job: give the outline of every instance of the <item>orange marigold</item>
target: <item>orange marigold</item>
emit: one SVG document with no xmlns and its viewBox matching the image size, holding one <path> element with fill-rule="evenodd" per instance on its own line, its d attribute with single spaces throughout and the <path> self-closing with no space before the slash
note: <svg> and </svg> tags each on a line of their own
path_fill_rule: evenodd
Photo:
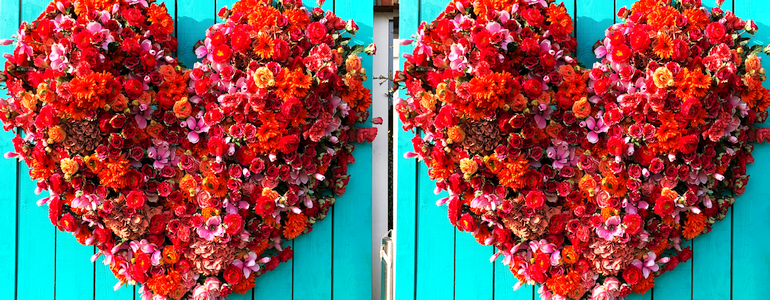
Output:
<svg viewBox="0 0 770 300">
<path fill-rule="evenodd" d="M 157 26 L 170 35 L 174 30 L 174 21 L 172 17 L 168 13 L 168 11 L 164 3 L 160 5 L 154 3 L 149 6 L 148 12 L 148 18 L 150 22 L 153 26 Z"/>
<path fill-rule="evenodd" d="M 525 174 L 530 164 L 528 160 L 522 155 L 515 157 L 510 157 L 504 162 L 502 167 L 498 174 L 499 179 L 501 184 L 516 191 L 526 187 L 526 182 L 523 175 Z"/>
<path fill-rule="evenodd" d="M 566 296 L 570 294 L 577 288 L 581 285 L 581 279 L 579 273 L 575 271 L 572 271 L 567 274 L 552 277 L 545 282 L 546 286 L 552 291 L 556 294 L 562 296 Z"/>
<path fill-rule="evenodd" d="M 156 294 L 162 296 L 166 296 L 177 288 L 181 281 L 181 276 L 178 272 L 173 269 L 169 268 L 168 270 L 168 274 L 153 277 L 149 278 L 147 282 L 147 286 Z"/>
<path fill-rule="evenodd" d="M 291 212 L 287 214 L 287 219 L 284 226 L 283 231 L 283 235 L 286 239 L 290 240 L 295 238 L 301 234 L 305 230 L 307 226 L 307 217 L 303 213 L 297 214 Z"/>
<path fill-rule="evenodd" d="M 358 111 L 364 111 L 368 109 L 371 105 L 372 100 L 370 90 L 363 86 L 363 82 L 354 76 L 347 74 L 343 80 L 346 84 L 348 88 L 343 91 L 341 97 L 344 101 L 348 103 L 350 107 Z"/>
<path fill-rule="evenodd" d="M 656 44 L 652 51 L 661 58 L 667 59 L 671 57 L 674 51 L 673 44 L 673 40 L 668 36 L 664 34 L 658 34 L 656 39 Z"/>
<path fill-rule="evenodd" d="M 66 102 L 56 101 L 52 103 L 56 108 L 71 116 L 73 119 L 80 120 L 84 118 L 88 112 L 103 108 L 107 102 L 116 96 L 121 88 L 119 84 L 110 73 L 105 72 L 101 73 L 92 73 L 88 75 L 75 77 L 71 82 L 71 87 L 72 99 Z"/>
<path fill-rule="evenodd" d="M 684 226 L 683 235 L 687 240 L 692 239 L 696 237 L 702 233 L 706 226 L 707 222 L 707 217 L 703 214 L 695 214 L 691 212 L 687 212 L 687 219 Z"/>
<path fill-rule="evenodd" d="M 678 10 L 670 6 L 667 5 L 663 6 L 657 6 L 653 8 L 651 12 L 647 16 L 647 24 L 652 26 L 654 30 L 658 30 L 666 26 L 674 26 L 676 23 L 676 18 L 679 14 Z"/>
<path fill-rule="evenodd" d="M 655 134 L 656 142 L 650 144 L 650 146 L 654 152 L 661 153 L 677 153 L 678 149 L 678 142 L 682 135 L 682 130 L 683 126 L 676 120 L 674 114 L 670 113 L 661 113 L 659 116 L 659 121 L 661 122 L 661 126 L 657 130 Z"/>
<path fill-rule="evenodd" d="M 304 31 L 310 23 L 310 19 L 308 17 L 306 13 L 301 10 L 297 9 L 288 9 L 284 11 L 284 15 L 288 18 L 289 23 L 291 26 L 295 26 Z"/>
<path fill-rule="evenodd" d="M 240 294 L 244 294 L 253 288 L 254 288 L 255 284 L 255 273 L 251 273 L 249 277 L 245 279 L 240 281 L 236 284 L 232 286 L 233 292 Z"/>
<path fill-rule="evenodd" d="M 117 158 L 108 158 L 108 160 L 103 163 L 103 167 L 98 175 L 102 185 L 106 187 L 111 188 L 117 190 L 124 188 L 126 184 L 125 178 L 128 171 L 129 161 L 125 157 L 121 156 Z"/>
<path fill-rule="evenodd" d="M 686 9 L 683 13 L 687 20 L 689 25 L 701 30 L 704 30 L 709 23 L 709 18 L 702 10 L 693 8 L 691 9 Z"/>
<path fill-rule="evenodd" d="M 253 48 L 256 55 L 264 59 L 268 59 L 272 58 L 274 49 L 274 40 L 266 34 L 259 34 L 257 40 L 257 45 Z"/>
<path fill-rule="evenodd" d="M 80 0 L 75 2 L 75 13 L 78 15 L 87 15 L 88 10 L 106 10 L 116 4 L 124 2 L 120 0 Z M 54 5 L 54 2 L 50 3 Z"/>
<path fill-rule="evenodd" d="M 564 34 L 570 34 L 573 30 L 573 24 L 571 16 L 568 13 L 564 4 L 556 5 L 552 3 L 548 8 L 546 13 L 548 20 L 552 24 L 551 28 L 552 30 L 556 29 L 559 33 Z"/>
<path fill-rule="evenodd" d="M 647 291 L 654 287 L 654 275 L 651 274 L 651 275 L 646 278 L 642 278 L 640 282 L 635 285 L 632 285 L 631 288 L 632 292 L 639 294 L 643 294 Z"/>
</svg>

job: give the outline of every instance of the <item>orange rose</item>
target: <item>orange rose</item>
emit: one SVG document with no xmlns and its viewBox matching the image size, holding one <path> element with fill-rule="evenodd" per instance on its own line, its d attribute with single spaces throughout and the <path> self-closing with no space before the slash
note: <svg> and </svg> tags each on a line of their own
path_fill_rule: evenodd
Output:
<svg viewBox="0 0 770 300">
<path fill-rule="evenodd" d="M 759 58 L 755 55 L 751 55 L 747 57 L 745 62 L 746 70 L 749 73 L 757 71 L 761 68 L 761 62 Z"/>
<path fill-rule="evenodd" d="M 576 118 L 581 119 L 587 118 L 590 114 L 592 109 L 590 103 L 586 100 L 588 99 L 584 97 L 574 103 L 573 106 L 573 112 Z"/>
<path fill-rule="evenodd" d="M 190 115 L 192 111 L 192 107 L 190 103 L 189 102 L 187 97 L 184 97 L 177 101 L 176 101 L 173 107 L 173 111 L 176 117 L 180 119 L 185 119 Z"/>
<path fill-rule="evenodd" d="M 260 88 L 266 88 L 271 87 L 275 85 L 274 74 L 266 67 L 261 67 L 256 70 L 254 76 L 254 80 L 256 85 Z"/>
<path fill-rule="evenodd" d="M 448 128 L 447 135 L 448 133 L 448 138 L 454 143 L 458 143 L 463 141 L 465 137 L 465 133 L 460 127 L 455 125 Z"/>
<path fill-rule="evenodd" d="M 70 158 L 65 158 L 60 161 L 60 166 L 65 175 L 72 175 L 76 173 L 79 169 L 79 164 L 74 160 Z"/>
<path fill-rule="evenodd" d="M 460 168 L 463 173 L 467 176 L 472 175 L 477 172 L 478 168 L 478 163 L 474 160 L 466 158 L 463 158 L 460 162 Z"/>
<path fill-rule="evenodd" d="M 57 125 L 48 128 L 48 133 L 47 131 L 50 140 L 55 143 L 60 143 L 64 141 L 66 137 L 66 133 L 61 126 Z"/>
</svg>

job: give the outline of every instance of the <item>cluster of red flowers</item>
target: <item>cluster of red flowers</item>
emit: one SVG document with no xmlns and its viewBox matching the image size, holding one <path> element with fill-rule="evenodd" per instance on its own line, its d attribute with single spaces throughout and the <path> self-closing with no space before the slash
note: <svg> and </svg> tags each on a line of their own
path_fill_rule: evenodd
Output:
<svg viewBox="0 0 770 300">
<path fill-rule="evenodd" d="M 594 49 L 600 60 L 589 70 L 580 70 L 572 57 L 576 41 L 571 37 L 572 23 L 564 8 L 547 1 L 499 0 L 453 0 L 434 22 L 421 24 L 414 50 L 395 80 L 405 87 L 408 97 L 396 105 L 405 129 L 420 129 L 424 134 L 413 138 L 415 153 L 406 153 L 424 160 L 438 187 L 450 195 L 438 203 L 447 204 L 450 222 L 462 231 L 471 232 L 481 244 L 494 245 L 520 284 L 539 284 L 542 299 L 621 299 L 632 292 L 644 293 L 654 285 L 654 279 L 692 257 L 692 251 L 681 243 L 709 231 L 713 223 L 722 219 L 747 182 L 746 165 L 752 162 L 752 136 L 766 137 L 753 126 L 766 120 L 770 97 L 761 84 L 765 77 L 758 56 L 762 46 L 749 47 L 743 33 L 754 34 L 756 26 L 718 8 L 708 10 L 697 0 L 684 0 L 674 5 L 655 0 L 642 0 L 618 14 L 626 22 L 613 25 Z"/>
<path fill-rule="evenodd" d="M 173 20 L 164 6 L 145 0 L 56 0 L 34 22 L 21 24 L 13 54 L 8 56 L 3 78 L 12 96 L 0 104 L 5 129 L 24 130 L 14 139 L 15 153 L 9 154 L 26 162 L 40 190 L 47 190 L 50 195 L 39 203 L 48 204 L 50 220 L 61 230 L 72 233 L 83 245 L 95 245 L 121 284 L 142 284 L 143 299 L 221 299 L 233 292 L 243 293 L 254 287 L 254 278 L 293 257 L 285 242 L 311 230 L 314 223 L 324 218 L 336 197 L 344 193 L 348 181 L 347 164 L 353 163 L 353 142 L 372 142 L 376 129 L 356 127 L 369 118 L 370 91 L 362 86 L 366 78 L 359 54 L 374 52 L 374 47 L 350 46 L 342 34 L 355 34 L 357 26 L 323 10 L 303 8 L 301 1 L 286 0 L 273 7 L 272 1 L 243 0 L 219 12 L 225 22 L 214 25 L 194 50 L 203 59 L 190 70 L 183 69 L 171 55 L 176 48 Z"/>
</svg>

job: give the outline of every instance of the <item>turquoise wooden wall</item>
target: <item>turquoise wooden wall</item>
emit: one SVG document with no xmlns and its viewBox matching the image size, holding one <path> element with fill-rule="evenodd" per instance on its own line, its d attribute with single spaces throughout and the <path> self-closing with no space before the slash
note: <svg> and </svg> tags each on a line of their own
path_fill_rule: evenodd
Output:
<svg viewBox="0 0 770 300">
<path fill-rule="evenodd" d="M 501 263 L 502 257 L 492 265 L 488 259 L 494 252 L 493 247 L 479 245 L 470 234 L 458 231 L 448 222 L 446 206 L 438 207 L 434 203 L 447 194 L 434 195 L 435 183 L 428 178 L 426 165 L 413 159 L 403 159 L 402 153 L 413 150 L 411 141 L 412 133 L 401 130 L 398 135 L 398 183 L 396 233 L 396 300 L 497 299 L 517 300 L 539 299 L 531 286 L 513 292 L 512 287 L 516 282 L 509 270 Z M 754 155 L 756 162 L 749 167 L 750 182 L 744 195 L 738 200 L 726 219 L 715 225 L 712 232 L 687 243 L 693 248 L 694 258 L 656 280 L 655 288 L 644 295 L 634 295 L 628 299 L 680 300 L 767 299 L 770 279 L 770 192 L 766 185 L 770 178 L 770 144 L 756 145 Z M 618 20 L 614 12 L 625 5 L 631 7 L 633 0 L 567 0 L 565 5 L 575 21 L 578 49 L 577 58 L 588 67 L 596 60 L 591 50 L 594 43 L 604 36 L 605 29 Z M 400 37 L 406 39 L 416 32 L 419 23 L 433 21 L 446 6 L 447 0 L 413 0 L 400 2 Z M 744 19 L 753 19 L 760 29 L 755 39 L 756 43 L 770 44 L 770 2 L 763 0 L 727 0 L 721 8 L 731 10 Z M 401 46 L 400 53 L 411 53 L 414 46 Z M 763 54 L 763 67 L 770 68 L 770 58 Z M 702 0 L 706 6 L 715 6 L 716 0 Z"/>
<path fill-rule="evenodd" d="M 3 235 L 0 244 L 0 299 L 5 300 L 127 300 L 140 299 L 133 286 L 126 286 L 113 292 L 113 285 L 118 282 L 100 259 L 95 263 L 89 262 L 95 248 L 81 245 L 68 233 L 57 232 L 47 218 L 47 207 L 38 207 L 35 202 L 45 195 L 34 195 L 35 183 L 29 178 L 27 166 L 8 159 L 0 159 L 0 209 Z M 257 299 L 285 300 L 290 299 L 329 299 L 348 300 L 367 299 L 371 297 L 371 231 L 372 225 L 371 200 L 372 144 L 358 144 L 355 151 L 356 163 L 349 167 L 351 178 L 345 195 L 340 197 L 325 220 L 317 224 L 312 233 L 300 236 L 292 242 L 295 258 L 258 278 L 254 290 L 246 295 L 234 295 L 228 298 L 236 300 Z M 169 13 L 175 18 L 179 43 L 177 54 L 185 65 L 192 66 L 196 60 L 192 46 L 205 35 L 205 30 L 216 22 L 222 22 L 216 16 L 218 9 L 226 5 L 230 8 L 236 0 L 165 0 Z M 332 10 L 343 19 L 354 19 L 361 29 L 353 42 L 365 45 L 372 43 L 373 12 L 372 1 L 342 0 L 328 0 L 322 8 Z M 0 0 L 0 37 L 8 38 L 17 31 L 20 21 L 33 21 L 48 4 L 49 0 Z M 12 133 L 0 131 L 0 152 L 13 151 Z M 363 59 L 363 66 L 369 71 L 372 67 L 372 58 L 366 55 Z M 1 53 L 11 53 L 12 45 L 0 48 Z M 310 7 L 316 6 L 316 0 L 305 0 L 305 4 Z M 372 84 L 370 78 L 364 85 L 370 89 Z"/>
</svg>

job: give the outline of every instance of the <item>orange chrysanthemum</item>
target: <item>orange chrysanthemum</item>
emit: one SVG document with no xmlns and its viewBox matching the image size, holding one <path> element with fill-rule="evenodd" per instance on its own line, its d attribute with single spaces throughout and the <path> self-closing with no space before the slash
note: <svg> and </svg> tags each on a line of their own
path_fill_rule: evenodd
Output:
<svg viewBox="0 0 770 300">
<path fill-rule="evenodd" d="M 673 113 L 668 112 L 659 114 L 659 119 L 662 124 L 656 131 L 655 136 L 657 141 L 649 145 L 655 153 L 677 153 L 678 149 L 678 142 L 682 135 L 681 126 L 676 120 Z"/>
<path fill-rule="evenodd" d="M 273 39 L 268 36 L 264 34 L 260 34 L 257 39 L 257 45 L 253 48 L 256 55 L 264 59 L 268 59 L 272 58 L 274 49 L 274 43 Z"/>
<path fill-rule="evenodd" d="M 571 16 L 568 13 L 563 3 L 560 5 L 551 4 L 548 8 L 546 13 L 548 22 L 552 23 L 551 30 L 557 30 L 561 34 L 570 34 L 573 30 L 573 24 Z"/>
<path fill-rule="evenodd" d="M 522 155 L 517 157 L 511 157 L 503 162 L 503 166 L 498 173 L 498 177 L 501 184 L 514 190 L 517 191 L 526 187 L 526 182 L 523 175 L 526 173 L 529 166 L 529 161 Z"/>
<path fill-rule="evenodd" d="M 573 293 L 572 292 L 581 286 L 581 280 L 580 275 L 577 271 L 572 271 L 567 274 L 552 277 L 548 279 L 545 283 L 547 288 L 551 290 L 555 294 L 562 296 L 566 296 Z"/>
<path fill-rule="evenodd" d="M 687 240 L 692 239 L 696 237 L 701 234 L 706 226 L 707 222 L 707 217 L 703 214 L 695 214 L 691 212 L 687 212 L 687 219 L 684 226 L 683 235 Z"/>
<path fill-rule="evenodd" d="M 87 15 L 88 10 L 106 10 L 116 4 L 124 2 L 120 0 L 80 0 L 75 2 L 75 13 L 80 16 L 81 15 Z"/>
<path fill-rule="evenodd" d="M 700 30 L 704 30 L 709 23 L 709 18 L 702 10 L 693 8 L 691 9 L 686 9 L 683 13 L 687 20 L 690 25 Z"/>
<path fill-rule="evenodd" d="M 117 158 L 108 158 L 108 160 L 103 163 L 103 167 L 98 175 L 102 185 L 115 190 L 123 189 L 126 185 L 125 177 L 128 171 L 129 161 L 125 157 L 121 156 Z"/>
<path fill-rule="evenodd" d="M 148 12 L 148 19 L 153 26 L 157 26 L 164 30 L 162 31 L 171 34 L 174 30 L 174 21 L 168 13 L 167 9 L 164 3 L 160 5 L 154 3 L 149 6 Z"/>
<path fill-rule="evenodd" d="M 651 275 L 646 278 L 642 278 L 640 282 L 635 285 L 632 285 L 631 288 L 632 292 L 639 294 L 643 294 L 654 287 L 654 275 L 651 274 Z"/>
<path fill-rule="evenodd" d="M 148 288 L 156 294 L 164 297 L 176 289 L 179 285 L 181 281 L 181 275 L 176 271 L 172 269 L 168 269 L 168 274 L 157 276 L 152 277 L 148 279 L 147 284 Z"/>
<path fill-rule="evenodd" d="M 72 99 L 66 102 L 60 101 L 55 101 L 52 103 L 55 107 L 77 120 L 83 119 L 88 113 L 104 107 L 108 100 L 112 100 L 118 93 L 121 87 L 111 74 L 106 72 L 100 73 L 92 73 L 88 75 L 75 77 L 71 82 L 71 87 Z"/>
<path fill-rule="evenodd" d="M 346 83 L 348 88 L 342 91 L 341 97 L 349 106 L 357 111 L 364 111 L 368 109 L 371 105 L 372 101 L 370 90 L 364 87 L 362 81 L 355 76 L 349 74 L 344 77 L 343 81 Z"/>
<path fill-rule="evenodd" d="M 283 235 L 286 239 L 290 240 L 295 238 L 301 234 L 307 226 L 306 221 L 307 223 L 307 217 L 303 213 L 297 214 L 291 213 L 287 213 L 287 219 L 284 226 L 283 231 Z"/>
<path fill-rule="evenodd" d="M 284 11 L 284 14 L 288 19 L 290 26 L 295 26 L 301 30 L 304 31 L 310 23 L 310 19 L 308 17 L 306 13 L 298 9 L 288 9 Z"/>
<path fill-rule="evenodd" d="M 277 21 L 277 17 L 281 14 L 279 10 L 271 6 L 253 6 L 246 9 L 247 14 L 248 24 L 252 26 L 256 29 L 261 29 L 267 27 L 275 26 Z M 250 1 L 238 1 L 241 2 L 252 2 Z M 260 0 L 255 2 L 261 2 Z M 235 6 L 234 9 L 235 12 Z"/>
<path fill-rule="evenodd" d="M 312 85 L 312 76 L 308 75 L 301 68 L 297 68 L 293 70 L 284 69 L 277 75 L 275 80 L 277 88 L 275 91 L 278 97 L 282 99 L 290 99 L 291 97 L 304 98 L 307 94 L 309 89 Z"/>
<path fill-rule="evenodd" d="M 651 10 L 655 7 L 660 5 L 661 0 L 639 0 L 632 5 L 631 10 L 634 13 L 641 13 L 645 15 Z"/>
<path fill-rule="evenodd" d="M 679 14 L 678 10 L 670 6 L 667 5 L 663 6 L 658 6 L 654 7 L 647 17 L 647 24 L 652 26 L 654 30 L 658 30 L 664 27 L 669 26 L 674 26 L 676 23 L 676 18 Z"/>
<path fill-rule="evenodd" d="M 255 284 L 254 273 L 251 273 L 249 277 L 245 279 L 240 281 L 236 284 L 232 286 L 233 292 L 240 294 L 244 294 L 254 288 Z"/>
<path fill-rule="evenodd" d="M 284 134 L 284 133 L 279 124 L 275 118 L 275 114 L 265 112 L 261 117 L 262 124 L 258 127 L 256 136 L 259 142 L 257 143 L 253 143 L 249 145 L 252 151 L 256 153 L 275 153 L 280 141 L 280 139 Z"/>
<path fill-rule="evenodd" d="M 662 58 L 666 59 L 670 58 L 673 54 L 674 50 L 673 45 L 673 40 L 669 37 L 663 34 L 659 34 L 656 39 L 656 44 L 653 50 L 654 54 Z"/>
</svg>

